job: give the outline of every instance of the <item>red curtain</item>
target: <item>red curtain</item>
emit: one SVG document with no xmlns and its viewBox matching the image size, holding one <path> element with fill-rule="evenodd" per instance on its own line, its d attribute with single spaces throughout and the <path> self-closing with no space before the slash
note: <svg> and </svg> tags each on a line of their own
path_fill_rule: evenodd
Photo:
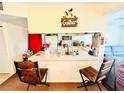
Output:
<svg viewBox="0 0 124 93">
<path fill-rule="evenodd" d="M 42 35 L 40 34 L 29 34 L 28 37 L 28 49 L 34 52 L 34 53 L 38 52 L 42 50 Z"/>
</svg>

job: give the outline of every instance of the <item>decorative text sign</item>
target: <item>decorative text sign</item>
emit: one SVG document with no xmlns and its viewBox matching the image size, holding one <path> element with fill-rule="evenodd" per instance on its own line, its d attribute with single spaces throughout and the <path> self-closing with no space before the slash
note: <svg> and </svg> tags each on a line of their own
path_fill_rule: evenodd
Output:
<svg viewBox="0 0 124 93">
<path fill-rule="evenodd" d="M 61 17 L 61 26 L 64 27 L 77 27 L 78 22 L 77 24 L 77 18 L 76 17 L 74 18 L 67 18 L 63 17 L 62 19 Z"/>
<path fill-rule="evenodd" d="M 77 27 L 78 22 L 77 21 L 78 18 L 72 14 L 73 8 L 72 8 L 69 10 L 65 11 L 65 13 L 66 15 L 62 17 L 64 18 L 61 18 L 61 27 Z"/>
</svg>

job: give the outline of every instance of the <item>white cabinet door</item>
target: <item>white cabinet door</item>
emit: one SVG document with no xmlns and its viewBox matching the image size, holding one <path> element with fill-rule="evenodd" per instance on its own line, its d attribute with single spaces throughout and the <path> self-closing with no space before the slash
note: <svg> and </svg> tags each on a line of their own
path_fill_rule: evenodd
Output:
<svg viewBox="0 0 124 93">
<path fill-rule="evenodd" d="M 2 27 L 0 27 L 0 73 L 8 73 L 9 69 L 8 71 L 8 65 L 9 65 L 7 61 L 8 61 L 8 58 L 6 49 L 5 40 L 4 39 Z"/>
<path fill-rule="evenodd" d="M 50 50 L 51 52 L 55 52 L 57 49 L 57 36 L 45 36 L 46 43 L 50 43 Z"/>
</svg>

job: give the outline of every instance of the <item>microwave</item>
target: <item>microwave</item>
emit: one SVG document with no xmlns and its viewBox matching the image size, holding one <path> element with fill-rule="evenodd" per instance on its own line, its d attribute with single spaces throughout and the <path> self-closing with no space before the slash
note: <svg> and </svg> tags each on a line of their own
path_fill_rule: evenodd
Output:
<svg viewBox="0 0 124 93">
<path fill-rule="evenodd" d="M 62 36 L 62 40 L 72 40 L 72 36 Z"/>
</svg>

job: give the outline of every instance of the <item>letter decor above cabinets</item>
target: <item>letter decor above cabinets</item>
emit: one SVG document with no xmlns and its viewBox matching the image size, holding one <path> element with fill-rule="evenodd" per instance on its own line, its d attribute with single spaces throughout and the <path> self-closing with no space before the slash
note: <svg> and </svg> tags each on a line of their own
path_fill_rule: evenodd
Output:
<svg viewBox="0 0 124 93">
<path fill-rule="evenodd" d="M 63 16 L 63 18 L 61 18 L 61 27 L 77 27 L 78 22 L 77 21 L 78 18 L 72 14 L 73 9 L 71 8 L 70 10 L 66 11 L 65 12 L 66 16 Z"/>
</svg>

